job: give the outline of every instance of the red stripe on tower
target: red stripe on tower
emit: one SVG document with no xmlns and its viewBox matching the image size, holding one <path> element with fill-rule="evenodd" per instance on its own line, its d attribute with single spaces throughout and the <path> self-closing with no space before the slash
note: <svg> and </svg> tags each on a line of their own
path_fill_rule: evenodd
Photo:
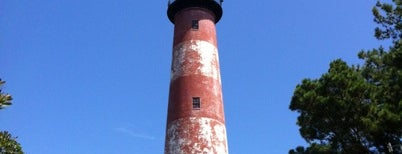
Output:
<svg viewBox="0 0 402 154">
<path fill-rule="evenodd" d="M 224 154 L 228 153 L 222 94 L 217 44 L 215 23 L 219 21 L 222 15 L 221 0 L 169 0 L 168 17 L 175 24 L 174 35 L 169 100 L 165 144 L 165 154 L 188 154 L 193 153 Z"/>
</svg>

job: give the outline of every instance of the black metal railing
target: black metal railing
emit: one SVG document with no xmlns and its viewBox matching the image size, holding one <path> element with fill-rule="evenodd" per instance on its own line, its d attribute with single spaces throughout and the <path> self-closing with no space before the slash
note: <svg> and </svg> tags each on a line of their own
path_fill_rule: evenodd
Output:
<svg viewBox="0 0 402 154">
<path fill-rule="evenodd" d="M 169 19 L 173 24 L 174 22 L 174 18 L 177 12 L 178 12 L 183 9 L 190 7 L 200 7 L 208 9 L 214 13 L 215 15 L 215 23 L 217 23 L 220 19 L 222 16 L 222 4 L 223 0 L 168 0 L 168 7 L 167 14 Z"/>
<path fill-rule="evenodd" d="M 223 0 L 212 0 L 214 1 L 220 5 L 222 5 Z M 178 0 L 169 0 L 168 3 L 168 5 L 170 5 L 174 2 Z M 190 1 L 192 0 L 187 0 Z"/>
</svg>

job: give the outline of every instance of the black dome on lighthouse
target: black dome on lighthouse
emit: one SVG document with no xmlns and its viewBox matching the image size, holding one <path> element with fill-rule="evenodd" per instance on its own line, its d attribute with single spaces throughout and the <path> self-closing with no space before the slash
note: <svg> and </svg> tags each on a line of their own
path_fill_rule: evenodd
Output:
<svg viewBox="0 0 402 154">
<path fill-rule="evenodd" d="M 191 7 L 200 7 L 208 9 L 214 13 L 215 15 L 215 23 L 217 23 L 221 18 L 223 13 L 221 5 L 222 5 L 223 0 L 169 0 L 168 4 L 168 8 L 167 13 L 169 19 L 173 24 L 174 22 L 174 18 L 176 14 L 177 13 L 183 9 Z"/>
</svg>

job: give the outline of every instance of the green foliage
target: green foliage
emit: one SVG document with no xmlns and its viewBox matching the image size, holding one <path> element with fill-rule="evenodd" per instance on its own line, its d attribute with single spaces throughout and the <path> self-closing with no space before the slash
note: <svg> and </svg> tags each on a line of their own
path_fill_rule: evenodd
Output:
<svg viewBox="0 0 402 154">
<path fill-rule="evenodd" d="M 0 131 L 0 154 L 23 154 L 23 152 L 21 146 L 16 140 L 16 138 L 12 137 L 11 134 L 6 131 Z M 5 82 L 0 79 L 0 109 L 2 109 L 7 106 L 11 105 L 12 98 L 11 95 L 2 93 L 1 89 L 3 85 Z"/>
<path fill-rule="evenodd" d="M 11 104 L 12 99 L 11 95 L 7 94 L 4 94 L 1 89 L 2 86 L 4 85 L 5 81 L 2 81 L 0 78 L 0 109 L 2 109 L 6 107 L 7 106 L 11 105 L 12 103 Z"/>
<path fill-rule="evenodd" d="M 375 37 L 379 39 L 392 39 L 395 41 L 401 38 L 402 38 L 402 1 L 400 0 L 393 0 L 394 4 L 395 5 L 384 3 L 382 3 L 378 1 L 376 5 L 373 9 L 372 11 L 374 16 L 374 21 L 380 25 L 382 27 L 377 27 L 375 30 Z"/>
<path fill-rule="evenodd" d="M 389 153 L 388 144 L 396 145 L 401 144 L 402 136 L 402 22 L 402 9 L 401 0 L 393 0 L 394 4 L 389 4 L 378 2 L 373 9 L 374 21 L 380 25 L 375 31 L 375 36 L 379 39 L 390 39 L 394 42 L 387 52 L 383 47 L 366 51 L 361 51 L 358 55 L 365 63 L 361 66 L 350 66 L 340 59 L 331 62 L 329 70 L 318 79 L 304 79 L 301 84 L 297 85 L 289 107 L 293 111 L 300 113 L 297 123 L 300 127 L 300 134 L 309 144 L 308 148 L 298 147 L 289 151 L 289 153 L 296 154 L 303 153 L 301 154 L 352 153 Z"/>
<path fill-rule="evenodd" d="M 16 140 L 17 139 L 13 137 L 6 131 L 0 131 L 0 153 L 3 154 L 23 154 L 23 153 L 22 149 L 20 145 Z"/>
<path fill-rule="evenodd" d="M 359 53 L 359 57 L 365 61 L 364 66 L 349 66 L 343 61 L 339 59 L 331 62 L 329 70 L 318 79 L 304 79 L 301 84 L 297 85 L 289 107 L 293 111 L 300 113 L 297 124 L 300 126 L 300 134 L 310 145 L 305 152 L 316 150 L 312 153 L 363 153 L 386 152 L 388 143 L 399 144 L 402 137 L 402 69 L 399 60 L 395 60 L 402 52 L 401 47 L 392 49 L 387 53 L 381 48 Z"/>
<path fill-rule="evenodd" d="M 297 85 L 294 95 L 291 100 L 290 109 L 300 113 L 297 124 L 301 127 L 300 130 L 301 135 L 306 141 L 314 146 L 310 146 L 310 151 L 322 151 L 319 153 L 325 153 L 324 151 L 335 153 L 342 151 L 350 153 L 367 153 L 368 146 L 362 140 L 362 130 L 366 127 L 365 123 L 361 117 L 365 116 L 370 109 L 370 105 L 368 97 L 370 86 L 360 74 L 360 68 L 354 66 L 350 67 L 343 61 L 338 59 L 334 61 L 330 64 L 330 68 L 327 73 L 322 75 L 320 79 L 316 80 L 304 79 L 301 85 Z"/>
<path fill-rule="evenodd" d="M 313 143 L 310 147 L 306 148 L 299 146 L 295 149 L 290 150 L 289 153 L 290 154 L 335 154 L 338 152 L 333 152 L 330 150 L 330 146 L 326 145 Z"/>
</svg>

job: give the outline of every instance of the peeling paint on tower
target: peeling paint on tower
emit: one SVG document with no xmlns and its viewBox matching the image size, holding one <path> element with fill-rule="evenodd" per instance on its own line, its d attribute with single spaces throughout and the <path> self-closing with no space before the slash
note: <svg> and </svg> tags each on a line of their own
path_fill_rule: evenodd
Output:
<svg viewBox="0 0 402 154">
<path fill-rule="evenodd" d="M 222 16 L 221 0 L 169 0 L 168 16 L 169 20 L 175 25 L 173 47 L 169 96 L 165 144 L 165 154 L 199 154 L 228 154 L 228 149 L 224 113 L 222 90 L 215 25 Z"/>
<path fill-rule="evenodd" d="M 189 149 L 191 153 L 196 153 L 221 154 L 228 153 L 226 138 L 226 132 L 225 125 L 216 120 L 207 118 L 202 118 L 192 117 L 190 118 L 185 118 L 179 119 L 169 124 L 167 131 L 167 136 L 169 136 L 169 140 L 166 141 L 167 146 L 169 151 L 164 151 L 167 153 L 181 154 L 181 153 L 185 154 Z"/>
<path fill-rule="evenodd" d="M 191 41 L 180 44 L 173 50 L 172 66 L 171 75 L 171 79 L 174 80 L 180 76 L 186 76 L 196 74 L 205 75 L 203 76 L 211 77 L 217 80 L 220 80 L 219 67 L 218 52 L 216 47 L 212 44 L 208 42 L 199 40 L 191 40 Z"/>
</svg>

